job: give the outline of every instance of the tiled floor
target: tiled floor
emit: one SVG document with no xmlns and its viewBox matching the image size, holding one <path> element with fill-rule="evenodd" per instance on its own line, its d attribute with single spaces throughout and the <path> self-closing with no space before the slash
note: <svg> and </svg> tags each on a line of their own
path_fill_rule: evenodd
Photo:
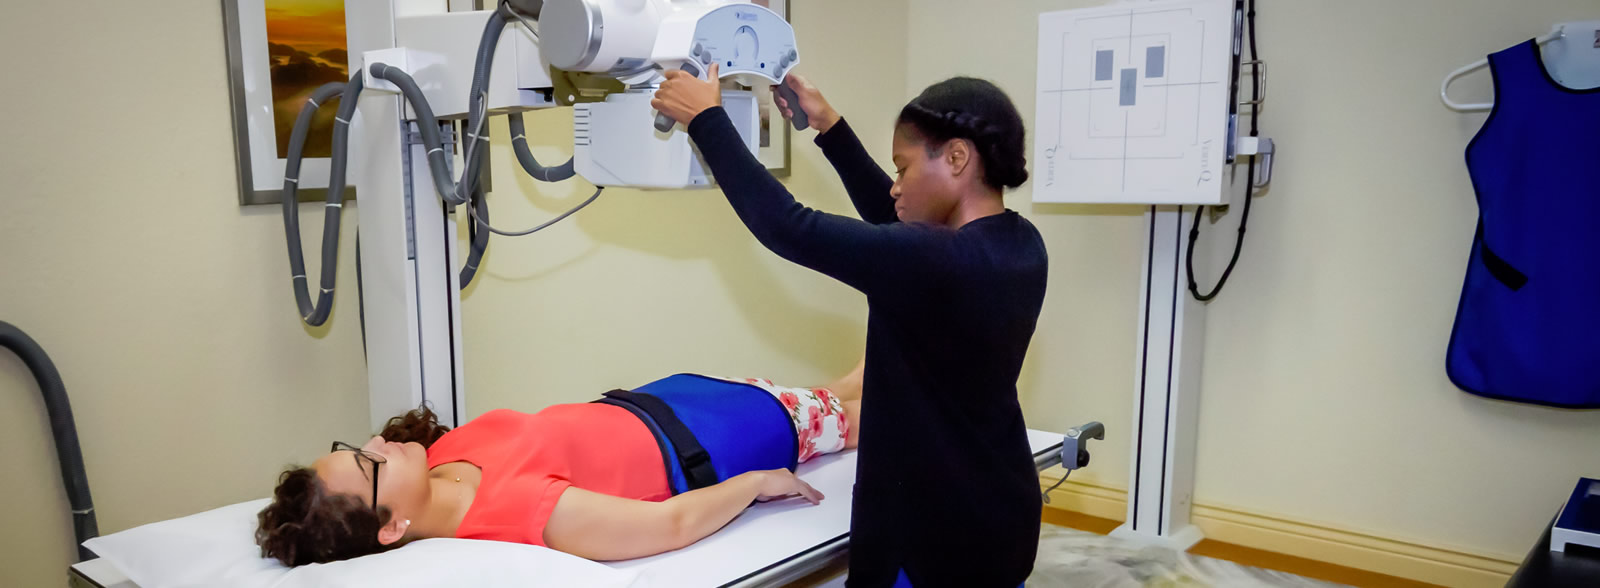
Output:
<svg viewBox="0 0 1600 588">
<path fill-rule="evenodd" d="M 1283 587 L 1325 588 L 1339 586 L 1282 572 L 1260 569 L 1159 547 L 1147 546 L 1121 539 L 1045 524 L 1041 533 L 1038 559 L 1032 576 L 1026 584 L 1031 588 L 1056 587 L 1092 588 L 1197 587 L 1208 586 L 1250 588 Z"/>
<path fill-rule="evenodd" d="M 1261 569 L 1159 547 L 1151 547 L 1125 540 L 1043 523 L 1037 562 L 1032 576 L 1026 584 L 1028 588 L 1179 588 L 1202 587 L 1243 588 L 1331 588 L 1339 585 L 1309 579 L 1289 573 Z M 796 585 L 820 588 L 843 588 L 846 574 L 842 568 L 814 576 Z"/>
</svg>

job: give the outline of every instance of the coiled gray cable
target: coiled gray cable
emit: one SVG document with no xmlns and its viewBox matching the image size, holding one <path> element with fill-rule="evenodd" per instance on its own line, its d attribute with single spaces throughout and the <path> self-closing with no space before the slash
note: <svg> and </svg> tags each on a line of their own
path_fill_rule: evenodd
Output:
<svg viewBox="0 0 1600 588">
<path fill-rule="evenodd" d="M 530 229 L 519 231 L 508 231 L 494 228 L 488 224 L 487 206 L 483 206 L 483 214 L 480 218 L 478 207 L 469 207 L 469 211 L 476 223 L 494 234 L 511 237 L 517 237 L 529 235 L 542 230 L 561 221 L 586 207 L 597 199 L 604 190 L 603 186 L 597 188 L 591 196 L 583 202 L 552 219 Z"/>
<path fill-rule="evenodd" d="M 475 221 L 469 225 L 469 250 L 467 259 L 459 275 L 459 288 L 464 290 L 471 284 L 486 252 L 491 232 L 479 229 L 479 223 Z M 481 208 L 483 217 L 486 221 L 482 225 L 487 226 L 487 220 L 489 213 L 484 192 L 481 188 L 474 193 L 473 199 L 467 204 L 469 211 Z"/>
<path fill-rule="evenodd" d="M 339 234 L 348 150 L 348 132 L 364 82 L 360 74 L 344 84 L 332 83 L 317 88 L 299 115 L 291 135 L 285 175 L 283 214 L 296 300 L 303 322 L 314 327 L 324 324 L 331 313 L 336 277 Z M 589 199 L 554 219 L 530 230 L 517 232 L 500 231 L 489 224 L 487 202 L 479 181 L 488 139 L 484 130 L 487 117 L 486 90 L 496 49 L 509 18 L 515 18 L 532 32 L 524 17 L 503 1 L 488 19 L 480 43 L 470 90 L 468 119 L 464 127 L 465 172 L 460 182 L 450 176 L 450 154 L 445 151 L 437 119 L 420 88 L 407 73 L 382 63 L 374 63 L 368 70 L 376 77 L 394 83 L 414 110 L 425 149 L 430 175 L 441 198 L 448 206 L 466 205 L 473 222 L 468 258 L 458 277 L 461 289 L 470 284 L 486 251 L 490 233 L 512 236 L 529 235 L 564 219 L 596 200 L 604 188 L 599 188 Z M 323 239 L 320 291 L 314 303 L 310 294 L 300 239 L 297 192 L 305 139 L 316 112 L 330 100 L 341 96 L 341 105 L 336 118 Z M 517 112 L 510 119 L 515 154 L 521 167 L 532 177 L 547 182 L 563 181 L 576 175 L 572 158 L 558 167 L 540 165 L 527 146 L 523 116 Z"/>
<path fill-rule="evenodd" d="M 547 182 L 556 182 L 568 179 L 575 175 L 575 160 L 571 158 L 564 164 L 548 167 L 541 165 L 532 154 L 527 143 L 525 131 L 525 123 L 522 112 L 509 114 L 508 119 L 509 130 L 512 136 L 512 144 L 517 159 L 526 172 L 536 179 Z"/>
<path fill-rule="evenodd" d="M 364 82 L 361 75 L 356 75 L 346 84 L 330 83 L 317 88 L 298 116 L 291 135 L 286 166 L 282 205 L 293 287 L 300 315 L 305 323 L 311 326 L 322 326 L 331 313 L 335 286 L 340 226 L 345 180 L 349 129 Z M 342 99 L 335 120 L 330 171 L 325 208 L 321 262 L 320 291 L 314 304 L 309 293 L 299 228 L 297 192 L 305 142 L 313 117 L 321 107 L 337 96 Z"/>
<path fill-rule="evenodd" d="M 416 123 L 422 136 L 423 145 L 427 150 L 427 161 L 436 190 L 445 201 L 452 206 L 464 203 L 467 197 L 458 195 L 459 184 L 450 177 L 449 164 L 449 155 L 444 149 L 438 121 L 424 95 L 411 76 L 400 70 L 381 62 L 374 62 L 368 70 L 374 77 L 391 82 L 399 88 L 406 101 L 410 103 L 416 116 Z"/>
<path fill-rule="evenodd" d="M 469 86 L 468 109 L 468 118 L 463 127 L 462 145 L 465 158 L 465 171 L 462 182 L 456 185 L 455 199 L 445 199 L 453 204 L 462 204 L 470 201 L 472 193 L 476 190 L 486 150 L 478 147 L 487 146 L 489 139 L 484 131 L 487 115 L 486 111 L 487 87 L 498 43 L 505 28 L 510 10 L 507 5 L 501 4 L 488 18 L 481 37 L 472 80 Z"/>
<path fill-rule="evenodd" d="M 477 243 L 477 236 L 482 235 L 487 239 L 487 232 L 508 237 L 519 237 L 533 234 L 559 222 L 591 204 L 601 195 L 605 187 L 597 187 L 594 193 L 585 201 L 552 219 L 530 229 L 519 231 L 509 231 L 496 228 L 489 223 L 487 202 L 480 194 L 465 206 L 473 220 L 474 244 L 469 256 L 468 265 L 474 272 L 487 246 L 486 240 L 481 247 Z M 575 176 L 575 158 L 569 158 L 568 162 L 559 166 L 547 167 L 538 163 L 527 145 L 524 119 L 519 111 L 508 116 L 514 151 L 525 172 L 536 179 L 548 182 L 558 182 Z M 464 289 L 470 281 L 470 276 L 461 281 Z M 483 134 L 483 128 L 475 128 L 472 134 Z M 480 228 L 486 232 L 479 233 Z"/>
</svg>

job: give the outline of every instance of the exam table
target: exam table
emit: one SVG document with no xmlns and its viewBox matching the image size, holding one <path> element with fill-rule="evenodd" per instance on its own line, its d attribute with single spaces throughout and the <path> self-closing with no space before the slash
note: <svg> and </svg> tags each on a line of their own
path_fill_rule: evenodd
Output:
<svg viewBox="0 0 1600 588">
<path fill-rule="evenodd" d="M 839 568 L 848 559 L 849 527 L 856 458 L 854 451 L 818 457 L 799 468 L 800 477 L 827 496 L 819 506 L 796 501 L 783 501 L 754 505 L 722 530 L 690 547 L 656 556 L 605 564 L 614 569 L 638 573 L 638 588 L 783 586 L 822 570 Z M 69 571 L 69 585 L 78 588 L 140 588 L 103 557 L 74 564 Z M 1029 438 L 1037 468 L 1042 470 L 1060 463 L 1064 435 L 1030 430 Z"/>
</svg>

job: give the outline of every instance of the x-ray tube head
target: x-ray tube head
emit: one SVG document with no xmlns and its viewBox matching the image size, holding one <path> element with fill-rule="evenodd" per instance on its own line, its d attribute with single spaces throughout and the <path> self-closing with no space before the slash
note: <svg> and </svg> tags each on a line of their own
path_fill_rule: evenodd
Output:
<svg viewBox="0 0 1600 588">
<path fill-rule="evenodd" d="M 627 78 L 649 68 L 677 69 L 692 61 L 700 72 L 713 61 L 721 62 L 735 74 L 753 74 L 776 84 L 798 60 L 791 28 L 779 15 L 745 0 L 544 0 L 541 9 L 541 50 L 549 65 L 562 70 L 606 74 Z M 624 80 L 631 84 L 641 80 Z"/>
<path fill-rule="evenodd" d="M 791 25 L 775 12 L 746 0 L 545 0 L 542 8 L 540 48 L 547 64 L 558 69 L 600 74 L 620 80 L 627 90 L 607 95 L 603 101 L 576 105 L 574 165 L 575 172 L 596 185 L 664 189 L 709 186 L 713 180 L 685 134 L 675 130 L 681 122 L 659 115 L 650 104 L 657 88 L 669 71 L 685 71 L 697 77 L 706 76 L 712 64 L 720 64 L 719 78 L 733 79 L 750 90 L 726 90 L 722 105 L 752 153 L 759 152 L 760 108 L 755 92 L 766 92 L 766 86 L 780 83 L 800 59 Z M 797 128 L 804 128 L 803 118 L 795 117 Z"/>
<path fill-rule="evenodd" d="M 667 16 L 682 11 L 702 11 L 727 2 L 715 0 L 548 0 L 543 3 L 540 21 L 542 50 L 550 65 L 562 70 L 603 73 L 632 68 L 650 61 L 661 21 Z"/>
<path fill-rule="evenodd" d="M 540 19 L 542 53 L 552 66 L 564 70 L 585 71 L 598 54 L 600 44 L 604 34 L 604 23 L 602 10 L 594 2 L 587 0 L 554 0 L 544 7 Z"/>
</svg>

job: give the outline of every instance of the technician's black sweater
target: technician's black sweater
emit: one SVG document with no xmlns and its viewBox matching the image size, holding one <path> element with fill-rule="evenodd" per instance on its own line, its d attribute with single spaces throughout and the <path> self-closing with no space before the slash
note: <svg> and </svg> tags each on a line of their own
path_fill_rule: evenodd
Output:
<svg viewBox="0 0 1600 588">
<path fill-rule="evenodd" d="M 867 294 L 869 308 L 860 446 L 852 515 L 849 587 L 891 586 L 902 568 L 916 587 L 1019 587 L 1033 569 L 1042 508 L 1039 487 L 1015 384 L 1046 293 L 1047 256 L 1041 236 L 1031 223 L 1013 211 L 974 220 L 961 228 L 898 222 L 890 192 L 892 181 L 875 163 L 843 120 L 816 140 L 841 177 L 863 221 L 821 212 L 799 204 L 747 149 L 724 110 L 715 107 L 695 117 L 688 129 L 734 210 L 759 241 L 781 257 L 839 280 Z"/>
</svg>

